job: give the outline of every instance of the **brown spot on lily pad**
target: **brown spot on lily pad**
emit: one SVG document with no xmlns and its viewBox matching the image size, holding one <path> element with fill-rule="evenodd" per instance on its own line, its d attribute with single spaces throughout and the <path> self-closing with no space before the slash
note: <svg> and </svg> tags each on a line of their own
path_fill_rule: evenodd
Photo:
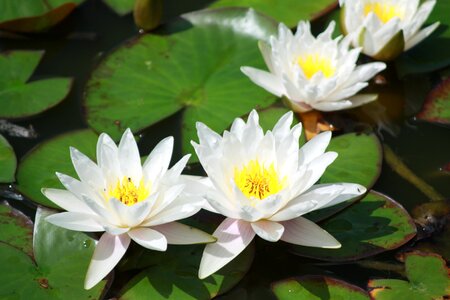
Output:
<svg viewBox="0 0 450 300">
<path fill-rule="evenodd" d="M 425 102 L 422 110 L 417 116 L 417 118 L 430 122 L 446 125 L 450 125 L 450 77 L 442 82 L 434 89 L 430 93 L 427 98 Z"/>
</svg>

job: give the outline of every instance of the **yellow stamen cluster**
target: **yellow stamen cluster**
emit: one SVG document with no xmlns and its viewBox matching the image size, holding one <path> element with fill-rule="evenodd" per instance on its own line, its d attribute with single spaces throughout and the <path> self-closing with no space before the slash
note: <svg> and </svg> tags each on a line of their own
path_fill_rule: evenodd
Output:
<svg viewBox="0 0 450 300">
<path fill-rule="evenodd" d="M 384 23 L 386 23 L 392 19 L 392 18 L 397 17 L 401 19 L 403 19 L 405 13 L 403 9 L 397 5 L 392 4 L 388 2 L 378 2 L 372 3 L 374 2 L 370 3 L 369 3 L 364 6 L 364 15 L 366 16 L 371 12 L 372 12 Z"/>
<path fill-rule="evenodd" d="M 303 71 L 304 75 L 309 79 L 313 77 L 313 75 L 320 71 L 324 74 L 325 77 L 330 77 L 334 75 L 336 68 L 330 59 L 321 55 L 317 54 L 309 54 L 302 56 L 298 57 L 297 62 Z"/>
<path fill-rule="evenodd" d="M 140 202 L 144 200 L 148 197 L 150 193 L 150 188 L 146 187 L 142 180 L 138 187 L 133 183 L 132 179 L 128 177 L 124 177 L 122 180 L 117 182 L 116 186 L 109 191 L 109 197 L 113 197 L 117 199 L 123 203 L 129 206 L 133 205 Z"/>
<path fill-rule="evenodd" d="M 234 175 L 234 179 L 236 184 L 246 197 L 250 199 L 255 198 L 262 200 L 278 192 L 283 188 L 284 180 L 280 180 L 272 163 L 269 168 L 266 168 L 260 164 L 258 160 L 253 160 L 241 169 L 235 168 Z"/>
</svg>

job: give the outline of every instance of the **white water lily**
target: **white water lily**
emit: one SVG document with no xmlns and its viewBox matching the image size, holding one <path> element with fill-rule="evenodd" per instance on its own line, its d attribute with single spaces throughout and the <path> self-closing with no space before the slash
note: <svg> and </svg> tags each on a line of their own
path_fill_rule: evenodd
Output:
<svg viewBox="0 0 450 300">
<path fill-rule="evenodd" d="M 384 60 L 392 60 L 404 51 L 409 50 L 431 34 L 439 25 L 439 21 L 421 30 L 422 26 L 428 18 L 436 3 L 436 0 L 430 0 L 424 1 L 420 6 L 420 0 L 340 0 L 340 4 L 343 8 L 343 29 L 352 36 L 352 42 L 355 47 L 362 47 L 364 53 L 377 59 Z"/>
<path fill-rule="evenodd" d="M 367 81 L 387 66 L 383 63 L 377 62 L 355 66 L 360 53 L 360 49 L 349 50 L 350 42 L 350 37 L 331 39 L 336 24 L 332 21 L 327 29 L 316 38 L 311 33 L 310 24 L 306 22 L 300 22 L 295 35 L 283 24 L 279 25 L 278 37 L 271 36 L 270 43 L 260 42 L 259 47 L 270 72 L 248 67 L 241 67 L 242 72 L 246 75 L 255 83 L 278 97 L 285 96 L 289 102 L 289 106 L 295 111 L 304 112 L 314 109 L 322 111 L 333 111 L 351 108 L 376 100 L 377 95 L 355 95 L 368 85 Z"/>
<path fill-rule="evenodd" d="M 107 134 L 101 134 L 97 144 L 97 164 L 72 147 L 70 150 L 72 162 L 80 180 L 58 173 L 59 179 L 67 190 L 43 188 L 44 195 L 56 204 L 67 211 L 49 216 L 46 220 L 55 225 L 72 230 L 88 232 L 105 232 L 98 241 L 85 280 L 85 288 L 89 289 L 94 286 L 110 272 L 123 256 L 132 240 L 146 248 L 159 251 L 165 251 L 168 244 L 188 244 L 213 242 L 215 239 L 211 235 L 174 221 L 189 217 L 200 210 L 205 200 L 191 191 L 196 182 L 180 176 L 189 158 L 188 154 L 168 170 L 173 148 L 173 138 L 169 137 L 161 141 L 150 154 L 142 166 L 136 142 L 129 128 L 123 135 L 118 147 Z"/>
<path fill-rule="evenodd" d="M 226 131 L 222 137 L 201 123 L 196 124 L 200 143 L 191 142 L 209 178 L 209 189 L 205 192 L 207 201 L 206 209 L 223 215 L 227 218 L 218 226 L 213 235 L 217 238 L 217 242 L 206 246 L 199 269 L 199 277 L 204 278 L 212 274 L 227 264 L 246 248 L 256 235 L 270 242 L 283 241 L 294 244 L 314 247 L 331 248 L 340 248 L 340 243 L 316 224 L 301 216 L 309 212 L 334 205 L 365 193 L 366 189 L 362 185 L 347 183 L 325 184 L 314 185 L 337 156 L 336 152 L 325 152 L 331 137 L 331 132 L 326 132 L 317 136 L 299 149 L 299 139 L 301 132 L 301 123 L 290 129 L 293 118 L 292 112 L 285 114 L 271 131 L 264 133 L 259 124 L 258 114 L 252 110 L 246 123 L 240 118 L 236 119 L 232 125 L 230 132 Z"/>
</svg>

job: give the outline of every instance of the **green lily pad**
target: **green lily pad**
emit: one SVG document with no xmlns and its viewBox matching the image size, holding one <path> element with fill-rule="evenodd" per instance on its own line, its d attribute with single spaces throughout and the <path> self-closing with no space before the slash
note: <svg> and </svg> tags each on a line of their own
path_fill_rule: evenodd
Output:
<svg viewBox="0 0 450 300">
<path fill-rule="evenodd" d="M 319 183 L 335 183 L 340 182 L 357 183 L 362 185 L 369 189 L 374 185 L 380 175 L 382 163 L 382 148 L 380 143 L 375 134 L 362 134 L 350 133 L 333 138 L 328 146 L 327 151 L 334 151 L 338 153 L 338 157 L 327 169 L 321 178 Z"/>
<path fill-rule="evenodd" d="M 450 278 L 449 271 L 444 260 L 439 255 L 433 254 L 410 253 L 405 256 L 405 270 L 408 281 L 396 279 L 378 279 L 369 281 L 368 285 L 372 299 L 377 300 L 404 299 L 419 300 L 442 299 L 446 296 L 450 295 Z"/>
<path fill-rule="evenodd" d="M 0 183 L 9 183 L 15 181 L 15 173 L 17 165 L 17 160 L 13 149 L 6 139 L 0 134 Z"/>
<path fill-rule="evenodd" d="M 120 293 L 120 300 L 142 299 L 146 298 L 153 299 L 176 299 L 185 300 L 190 299 L 194 300 L 209 299 L 226 292 L 236 285 L 248 271 L 253 260 L 255 249 L 253 242 L 240 255 L 225 267 L 206 279 L 202 280 L 198 279 L 198 270 L 204 245 L 176 246 L 170 246 L 168 250 L 164 253 L 159 253 L 147 251 L 145 257 L 140 257 L 140 263 L 149 264 L 149 263 L 154 265 L 138 274 L 127 283 Z"/>
<path fill-rule="evenodd" d="M 0 222 L 1 226 L 0 235 L 0 242 L 8 244 L 24 252 L 31 257 L 33 256 L 33 250 L 32 246 L 33 236 L 33 224 L 31 220 L 25 215 L 21 212 L 8 205 L 5 201 L 4 204 L 0 204 Z"/>
<path fill-rule="evenodd" d="M 279 300 L 290 300 L 305 299 L 312 300 L 335 299 L 367 300 L 370 300 L 367 292 L 358 287 L 343 281 L 329 277 L 321 276 L 304 276 L 306 277 L 292 278 L 276 282 L 272 284 L 272 290 Z"/>
<path fill-rule="evenodd" d="M 29 79 L 38 65 L 43 55 L 43 51 L 13 51 L 0 55 L 0 68 L 2 72 L 0 79 L 0 101 L 2 109 L 0 111 L 0 118 L 22 118 L 40 113 L 60 103 L 67 95 L 71 89 L 72 80 L 67 78 L 55 78 L 38 80 L 29 82 Z"/>
<path fill-rule="evenodd" d="M 335 0 L 298 1 L 294 0 L 277 1 L 269 0 L 218 0 L 209 6 L 214 8 L 223 7 L 250 7 L 267 15 L 281 22 L 285 23 L 288 27 L 292 27 L 296 26 L 299 20 L 310 20 L 315 19 L 335 8 L 337 4 Z"/>
<path fill-rule="evenodd" d="M 400 77 L 411 74 L 424 73 L 440 69 L 450 65 L 450 18 L 447 17 L 450 15 L 450 1 L 438 0 L 427 22 L 428 26 L 439 21 L 441 24 L 432 35 L 427 38 L 415 47 L 403 54 L 397 61 L 397 68 Z"/>
<path fill-rule="evenodd" d="M 76 178 L 76 173 L 72 165 L 69 147 L 71 146 L 76 148 L 92 159 L 95 159 L 96 145 L 98 137 L 92 130 L 80 130 L 58 136 L 48 141 L 42 143 L 28 153 L 23 159 L 19 165 L 17 176 L 17 189 L 28 198 L 42 205 L 54 208 L 58 208 L 55 204 L 46 198 L 41 192 L 41 188 L 64 188 L 54 173 L 59 172 L 72 176 Z"/>
<path fill-rule="evenodd" d="M 0 242 L 0 263 L 2 267 L 0 278 L 2 285 L 0 289 L 0 298 L 6 299 L 99 299 L 104 291 L 106 284 L 106 279 L 87 292 L 83 287 L 84 278 L 95 247 L 95 241 L 83 233 L 63 229 L 47 223 L 44 218 L 53 212 L 43 209 L 37 210 L 34 238 L 34 253 L 35 261 L 22 251 L 7 244 Z"/>
<path fill-rule="evenodd" d="M 382 252 L 400 247 L 414 237 L 416 233 L 416 228 L 414 222 L 403 207 L 399 204 L 386 196 L 371 190 L 363 199 L 336 215 L 328 219 L 319 225 L 337 239 L 343 246 L 338 249 L 326 249 L 295 246 L 291 249 L 293 253 L 299 255 L 327 261 L 351 261 L 375 255 Z"/>
<path fill-rule="evenodd" d="M 118 14 L 120 15 L 124 15 L 132 12 L 134 7 L 135 1 L 136 0 L 103 0 L 106 4 Z"/>
<path fill-rule="evenodd" d="M 27 0 L 2 0 L 0 3 L 0 29 L 18 32 L 38 32 L 47 29 L 63 20 L 66 17 L 84 0 L 35 0 L 31 1 Z"/>
<path fill-rule="evenodd" d="M 266 39 L 272 34 L 276 33 L 277 23 L 251 10 L 235 8 L 231 9 L 207 10 L 186 14 L 180 19 L 169 25 L 157 34 L 146 34 L 118 49 L 106 58 L 93 73 L 92 77 L 89 81 L 84 105 L 88 124 L 98 132 L 108 132 L 113 138 L 118 139 L 125 128 L 131 128 L 135 133 L 167 117 L 184 108 L 182 122 L 183 149 L 185 153 L 193 152 L 189 141 L 196 139 L 195 122 L 201 121 L 216 131 L 221 132 L 229 126 L 235 117 L 247 114 L 251 109 L 267 107 L 277 99 L 254 84 L 239 70 L 242 65 L 250 65 L 263 68 L 264 63 L 257 46 L 257 41 Z"/>
<path fill-rule="evenodd" d="M 450 77 L 444 81 L 431 92 L 425 102 L 422 111 L 416 116 L 420 119 L 427 121 L 446 125 L 450 125 Z"/>
</svg>

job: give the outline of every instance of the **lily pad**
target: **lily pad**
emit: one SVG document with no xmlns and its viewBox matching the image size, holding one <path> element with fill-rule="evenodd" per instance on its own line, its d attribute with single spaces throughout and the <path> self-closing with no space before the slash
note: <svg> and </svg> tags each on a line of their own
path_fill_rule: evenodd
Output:
<svg viewBox="0 0 450 300">
<path fill-rule="evenodd" d="M 0 298 L 6 299 L 99 299 L 106 287 L 106 279 L 87 292 L 83 287 L 84 278 L 91 257 L 95 247 L 95 241 L 83 233 L 63 229 L 47 223 L 44 218 L 53 212 L 43 209 L 38 209 L 36 219 L 34 238 L 34 247 L 35 261 L 22 251 L 7 244 L 0 242 L 0 263 L 2 267 L 0 278 L 2 285 L 0 289 Z"/>
<path fill-rule="evenodd" d="M 143 271 L 136 276 L 122 289 L 120 299 L 124 300 L 141 299 L 145 298 L 154 299 L 176 299 L 185 300 L 189 299 L 196 300 L 209 299 L 226 292 L 239 282 L 249 269 L 253 260 L 255 249 L 254 242 L 235 259 L 225 267 L 206 279 L 202 280 L 198 279 L 198 268 L 204 247 L 204 245 L 178 246 L 170 246 L 168 250 L 164 253 L 152 253 L 147 250 L 149 260 L 144 258 L 144 263 L 153 263 L 154 265 Z"/>
<path fill-rule="evenodd" d="M 416 116 L 420 119 L 427 121 L 446 125 L 450 125 L 450 77 L 436 87 L 429 95 L 425 102 L 422 111 Z"/>
<path fill-rule="evenodd" d="M 357 183 L 362 185 L 369 189 L 374 185 L 380 175 L 382 163 L 382 148 L 380 142 L 375 134 L 362 134 L 350 133 L 333 138 L 328 146 L 327 151 L 334 151 L 338 153 L 338 157 L 327 169 L 321 178 L 319 183 L 335 183 L 340 182 Z"/>
<path fill-rule="evenodd" d="M 214 8 L 223 7 L 250 7 L 267 15 L 281 22 L 285 23 L 288 27 L 292 27 L 296 26 L 299 20 L 313 20 L 330 11 L 337 6 L 337 2 L 333 0 L 299 1 L 295 0 L 275 1 L 271 0 L 218 0 L 209 6 Z"/>
<path fill-rule="evenodd" d="M 146 34 L 116 50 L 103 61 L 94 72 L 88 84 L 84 105 L 88 124 L 98 132 L 108 132 L 113 138 L 118 139 L 125 128 L 130 128 L 136 133 L 184 108 L 182 122 L 183 150 L 187 153 L 192 152 L 190 141 L 196 139 L 195 122 L 201 121 L 216 131 L 221 132 L 229 126 L 234 118 L 248 113 L 251 109 L 267 107 L 277 99 L 250 82 L 240 71 L 241 65 L 250 65 L 263 68 L 264 63 L 257 46 L 257 40 L 264 40 L 277 31 L 277 23 L 251 10 L 235 8 L 231 9 L 205 10 L 184 15 L 178 20 L 165 27 L 157 34 Z"/>
<path fill-rule="evenodd" d="M 0 29 L 18 32 L 38 32 L 47 29 L 63 20 L 66 17 L 84 0 L 35 0 L 31 1 L 27 0 L 2 0 L 0 3 L 0 10 L 2 13 L 0 16 Z"/>
<path fill-rule="evenodd" d="M 17 189 L 28 198 L 42 205 L 54 208 L 58 208 L 55 204 L 46 198 L 41 192 L 41 188 L 64 188 L 56 177 L 55 172 L 60 172 L 71 176 L 76 177 L 76 173 L 72 165 L 69 147 L 71 146 L 76 148 L 92 159 L 95 159 L 95 152 L 98 136 L 92 130 L 81 130 L 58 136 L 48 141 L 42 143 L 28 153 L 23 159 L 19 165 L 17 176 Z"/>
<path fill-rule="evenodd" d="M 402 299 L 422 300 L 439 299 L 444 299 L 444 297 L 450 295 L 450 278 L 449 271 L 444 260 L 439 255 L 433 254 L 410 253 L 405 256 L 405 270 L 408 281 L 396 279 L 378 279 L 369 281 L 368 285 L 372 299 L 379 300 Z"/>
<path fill-rule="evenodd" d="M 386 196 L 376 192 L 371 191 L 361 200 L 320 224 L 322 228 L 326 230 L 342 244 L 342 247 L 338 249 L 325 249 L 295 246 L 291 249 L 293 253 L 299 255 L 327 261 L 351 261 L 375 255 L 382 252 L 400 247 L 414 237 L 416 233 L 416 228 L 414 222 L 403 207 L 399 204 Z"/>
<path fill-rule="evenodd" d="M 312 300 L 335 299 L 370 300 L 367 292 L 358 287 L 343 281 L 329 277 L 323 276 L 305 276 L 305 277 L 285 279 L 272 284 L 272 289 L 279 300 L 290 300 L 305 299 Z"/>
<path fill-rule="evenodd" d="M 0 183 L 9 183 L 15 181 L 15 173 L 17 165 L 17 160 L 13 149 L 6 139 L 0 134 Z"/>
<path fill-rule="evenodd" d="M 404 53 L 397 61 L 397 66 L 398 72 L 401 77 L 410 74 L 424 73 L 440 69 L 450 65 L 450 18 L 447 17 L 450 15 L 450 2 L 441 0 L 436 2 L 436 4 L 427 22 L 428 26 L 438 21 L 441 23 L 438 29 L 430 36 L 423 41 L 419 45 Z"/>
<path fill-rule="evenodd" d="M 124 15 L 129 13 L 133 11 L 135 0 L 103 0 L 106 4 L 118 14 L 120 15 Z"/>
<path fill-rule="evenodd" d="M 33 224 L 31 220 L 21 212 L 8 205 L 6 201 L 4 204 L 0 204 L 0 222 L 1 226 L 0 235 L 0 242 L 8 244 L 24 252 L 31 257 L 33 256 L 32 239 L 33 241 Z"/>
<path fill-rule="evenodd" d="M 70 90 L 72 82 L 69 78 L 55 78 L 38 80 L 29 82 L 29 79 L 38 65 L 43 55 L 43 51 L 13 51 L 0 55 L 0 68 L 2 71 L 2 75 L 0 79 L 0 101 L 2 109 L 0 111 L 0 118 L 22 118 L 40 113 L 58 104 L 66 97 Z"/>
</svg>

